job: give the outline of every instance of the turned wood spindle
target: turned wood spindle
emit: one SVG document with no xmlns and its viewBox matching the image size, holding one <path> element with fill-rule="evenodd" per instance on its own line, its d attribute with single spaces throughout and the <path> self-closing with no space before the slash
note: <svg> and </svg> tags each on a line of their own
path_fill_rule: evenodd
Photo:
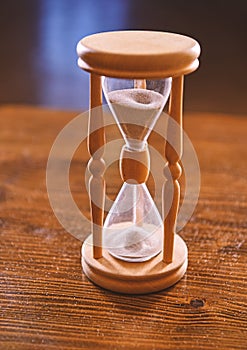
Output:
<svg viewBox="0 0 247 350">
<path fill-rule="evenodd" d="M 105 182 L 103 175 L 105 168 L 105 164 L 102 157 L 104 152 L 105 136 L 103 124 L 102 101 L 101 76 L 91 73 L 90 86 L 90 105 L 88 139 L 88 149 L 91 156 L 88 166 L 90 173 L 92 174 L 89 180 L 89 190 L 91 213 L 91 226 L 93 237 L 93 254 L 94 258 L 98 258 L 102 257 L 102 232 L 104 213 L 105 187 Z"/>
<path fill-rule="evenodd" d="M 120 156 L 120 162 L 119 164 L 121 177 L 124 182 L 131 184 L 137 184 L 145 183 L 148 179 L 150 167 L 150 156 L 149 152 L 148 147 L 141 151 L 130 150 L 125 146 L 123 146 Z M 139 193 L 139 199 L 135 198 L 135 201 L 139 201 L 140 203 L 135 202 L 135 222 L 137 226 L 142 226 L 143 218 L 143 205 L 144 205 L 142 192 Z"/>
<path fill-rule="evenodd" d="M 178 180 L 181 175 L 181 168 L 179 161 L 182 155 L 182 113 L 183 91 L 183 76 L 173 78 L 169 107 L 169 114 L 179 126 L 179 128 L 175 128 L 168 120 L 168 125 L 167 134 L 173 134 L 174 146 L 173 148 L 168 141 L 166 142 L 165 151 L 165 155 L 167 160 L 167 164 L 164 170 L 164 173 L 166 180 L 163 186 L 163 202 L 164 224 L 164 238 L 163 261 L 167 263 L 171 263 L 173 259 L 174 239 L 176 228 L 177 218 L 180 196 L 180 186 Z M 173 192 L 173 196 L 168 213 L 166 207 L 167 199 Z"/>
<path fill-rule="evenodd" d="M 140 184 L 146 182 L 149 175 L 150 163 L 150 159 L 149 152 L 147 146 L 144 150 L 140 151 L 129 150 L 127 147 L 123 146 L 120 157 L 120 171 L 121 177 L 124 182 L 135 184 Z"/>
</svg>

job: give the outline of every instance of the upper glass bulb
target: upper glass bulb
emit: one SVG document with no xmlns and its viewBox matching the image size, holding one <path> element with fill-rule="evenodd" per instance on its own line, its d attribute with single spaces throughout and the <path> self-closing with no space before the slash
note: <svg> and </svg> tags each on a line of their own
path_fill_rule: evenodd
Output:
<svg viewBox="0 0 247 350">
<path fill-rule="evenodd" d="M 135 79 L 135 80 L 104 77 L 102 85 L 105 97 L 123 136 L 127 146 L 131 149 L 142 149 L 155 123 L 159 117 L 166 103 L 170 93 L 171 87 L 171 78 L 155 80 Z"/>
</svg>

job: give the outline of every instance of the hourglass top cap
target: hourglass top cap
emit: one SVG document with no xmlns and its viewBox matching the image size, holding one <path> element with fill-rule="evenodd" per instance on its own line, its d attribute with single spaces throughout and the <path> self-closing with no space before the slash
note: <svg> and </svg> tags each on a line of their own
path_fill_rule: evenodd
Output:
<svg viewBox="0 0 247 350">
<path fill-rule="evenodd" d="M 79 67 L 89 72 L 93 72 L 100 75 L 123 78 L 154 78 L 172 77 L 187 74 L 195 70 L 199 66 L 198 58 L 200 51 L 200 47 L 197 41 L 189 37 L 182 35 L 173 33 L 152 31 L 115 31 L 94 34 L 84 38 L 77 44 L 77 52 L 79 57 L 78 62 Z"/>
</svg>

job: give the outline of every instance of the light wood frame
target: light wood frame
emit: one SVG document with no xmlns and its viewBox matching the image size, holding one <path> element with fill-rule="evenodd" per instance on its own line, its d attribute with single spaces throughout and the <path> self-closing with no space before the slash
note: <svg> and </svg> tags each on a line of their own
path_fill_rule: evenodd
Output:
<svg viewBox="0 0 247 350">
<path fill-rule="evenodd" d="M 200 45 L 193 39 L 182 35 L 170 33 L 145 31 L 124 31 L 120 32 L 112 32 L 100 33 L 84 38 L 78 43 L 77 50 L 79 56 L 78 63 L 79 67 L 91 73 L 89 130 L 88 147 L 91 157 L 89 168 L 91 175 L 89 186 L 90 192 L 92 227 L 92 236 L 85 241 L 82 247 L 82 264 L 85 274 L 95 283 L 105 288 L 118 292 L 134 294 L 154 292 L 168 287 L 177 282 L 185 273 L 188 261 L 187 256 L 187 247 L 181 237 L 176 234 L 176 224 L 180 195 L 180 188 L 178 180 L 181 175 L 181 168 L 179 164 L 182 153 L 182 117 L 183 85 L 184 75 L 193 71 L 199 66 L 198 57 L 200 53 Z M 113 258 L 102 246 L 102 235 L 105 191 L 103 151 L 105 141 L 102 115 L 99 107 L 102 103 L 102 90 L 100 81 L 102 76 L 136 79 L 154 79 L 172 77 L 172 85 L 168 113 L 179 125 L 179 132 L 175 139 L 177 143 L 175 149 L 167 142 L 165 148 L 165 154 L 167 165 L 164 174 L 168 170 L 172 176 L 167 177 L 163 187 L 163 203 L 165 203 L 166 194 L 173 189 L 173 196 L 172 203 L 164 220 L 164 245 L 161 253 L 151 260 L 141 263 L 129 263 Z M 166 212 L 165 204 L 162 211 Z M 145 178 L 145 174 L 139 178 Z M 96 132 L 90 133 L 97 128 Z"/>
</svg>

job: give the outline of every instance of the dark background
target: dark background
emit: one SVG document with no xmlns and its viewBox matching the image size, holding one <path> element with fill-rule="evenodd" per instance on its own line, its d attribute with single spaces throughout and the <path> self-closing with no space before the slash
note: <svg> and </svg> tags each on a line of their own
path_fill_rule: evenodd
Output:
<svg viewBox="0 0 247 350">
<path fill-rule="evenodd" d="M 62 109 L 84 109 L 88 107 L 88 74 L 77 69 L 76 44 L 81 38 L 92 33 L 111 30 L 140 29 L 170 31 L 191 36 L 198 40 L 202 48 L 200 69 L 186 78 L 185 110 L 246 114 L 247 110 L 246 96 L 247 90 L 246 78 L 247 46 L 246 34 L 247 30 L 247 0 L 226 1 L 220 0 L 199 1 L 195 0 L 44 0 L 9 0 L 0 2 L 0 41 L 1 45 L 0 66 L 0 104 L 12 103 L 30 104 Z"/>
</svg>

